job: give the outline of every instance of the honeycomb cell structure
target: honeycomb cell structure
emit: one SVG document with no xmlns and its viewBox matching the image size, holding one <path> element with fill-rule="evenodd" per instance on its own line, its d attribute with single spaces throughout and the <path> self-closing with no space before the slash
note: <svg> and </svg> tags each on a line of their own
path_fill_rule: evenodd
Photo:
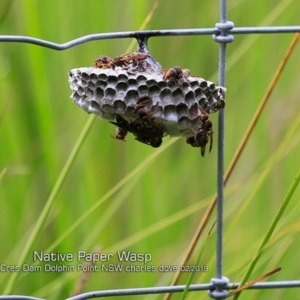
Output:
<svg viewBox="0 0 300 300">
<path fill-rule="evenodd" d="M 163 130 L 163 135 L 191 137 L 198 131 L 202 130 L 199 124 L 199 119 L 203 114 L 203 110 L 208 114 L 215 112 L 224 107 L 224 97 L 226 89 L 202 78 L 189 76 L 180 79 L 174 78 L 166 81 L 163 71 L 160 66 L 149 59 L 143 60 L 153 69 L 145 68 L 142 64 L 137 63 L 134 68 L 125 68 L 120 67 L 108 68 L 97 68 L 93 67 L 79 68 L 72 69 L 69 73 L 69 81 L 72 92 L 71 97 L 75 103 L 88 113 L 92 113 L 104 119 L 112 121 L 116 119 L 116 116 L 120 116 L 129 123 L 135 122 L 139 117 L 137 111 L 137 107 L 143 102 L 142 109 L 147 112 Z"/>
</svg>

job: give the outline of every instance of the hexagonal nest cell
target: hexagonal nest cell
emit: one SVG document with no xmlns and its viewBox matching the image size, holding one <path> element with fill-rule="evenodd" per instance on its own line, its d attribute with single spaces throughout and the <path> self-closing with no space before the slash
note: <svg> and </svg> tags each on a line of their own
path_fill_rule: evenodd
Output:
<svg viewBox="0 0 300 300">
<path fill-rule="evenodd" d="M 225 106 L 224 96 L 226 89 L 202 78 L 189 76 L 189 71 L 176 67 L 165 71 L 155 60 L 147 50 L 139 51 L 122 55 L 112 59 L 106 56 L 99 56 L 92 67 L 76 68 L 69 71 L 69 81 L 72 92 L 71 99 L 87 113 L 93 113 L 117 126 L 116 139 L 125 140 L 126 133 L 132 133 L 139 142 L 156 147 L 160 146 L 163 137 L 167 135 L 174 136 L 183 136 L 187 138 L 186 142 L 195 147 L 201 147 L 201 152 L 212 135 L 212 125 L 207 115 L 217 111 Z"/>
</svg>

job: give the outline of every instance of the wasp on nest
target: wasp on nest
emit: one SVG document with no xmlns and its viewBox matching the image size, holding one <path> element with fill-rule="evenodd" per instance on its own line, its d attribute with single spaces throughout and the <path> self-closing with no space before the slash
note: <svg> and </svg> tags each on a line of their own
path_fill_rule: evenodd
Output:
<svg viewBox="0 0 300 300">
<path fill-rule="evenodd" d="M 192 146 L 201 148 L 201 155 L 204 156 L 206 145 L 210 140 L 210 152 L 212 147 L 212 123 L 207 116 L 211 113 L 216 112 L 225 106 L 224 96 L 226 89 L 200 77 L 190 75 L 189 70 L 176 67 L 166 70 L 150 55 L 145 40 L 139 40 L 139 51 L 120 55 L 114 58 L 102 55 L 97 58 L 92 67 L 72 69 L 69 73 L 69 80 L 72 91 L 71 99 L 88 113 L 93 113 L 101 118 L 109 120 L 113 125 L 117 126 L 115 138 L 124 141 L 127 134 L 132 133 L 137 141 L 156 148 L 162 144 L 162 140 L 165 135 L 186 137 L 186 142 Z"/>
</svg>

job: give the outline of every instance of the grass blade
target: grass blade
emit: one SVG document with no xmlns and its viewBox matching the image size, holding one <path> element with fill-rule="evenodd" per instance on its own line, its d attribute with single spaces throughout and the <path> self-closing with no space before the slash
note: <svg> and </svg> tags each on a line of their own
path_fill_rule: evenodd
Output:
<svg viewBox="0 0 300 300">
<path fill-rule="evenodd" d="M 211 232 L 213 229 L 216 223 L 216 220 L 207 235 L 206 239 L 202 246 L 198 256 L 195 263 L 196 266 L 199 265 L 200 260 L 205 249 L 205 246 L 208 241 L 208 240 L 210 236 Z M 181 296 L 180 300 L 184 300 L 186 297 L 189 290 L 189 288 L 193 280 L 195 273 L 196 272 L 192 272 L 189 277 L 186 285 L 182 295 Z"/>
<path fill-rule="evenodd" d="M 249 266 L 248 270 L 243 279 L 241 283 L 242 285 L 246 283 L 250 276 L 263 251 L 265 246 L 271 237 L 277 225 L 292 197 L 295 191 L 298 186 L 300 179 L 300 169 L 288 192 L 271 225 L 256 254 Z M 240 294 L 240 293 L 235 296 L 234 300 L 237 300 Z"/>
<path fill-rule="evenodd" d="M 228 297 L 229 297 L 241 292 L 243 290 L 248 288 L 252 286 L 256 283 L 261 281 L 274 274 L 280 271 L 281 269 L 281 267 L 279 267 L 275 269 L 274 270 L 267 273 L 248 283 L 236 289 L 229 293 Z"/>
<path fill-rule="evenodd" d="M 52 206 L 57 195 L 79 151 L 95 118 L 95 116 L 91 115 L 85 125 L 72 150 L 50 194 L 47 200 L 43 210 L 40 215 L 37 221 L 36 225 L 27 242 L 20 256 L 18 263 L 19 266 L 23 265 L 28 257 L 31 249 L 38 237 L 46 221 Z M 9 294 L 14 287 L 17 279 L 22 272 L 15 272 L 11 274 L 3 294 Z"/>
</svg>

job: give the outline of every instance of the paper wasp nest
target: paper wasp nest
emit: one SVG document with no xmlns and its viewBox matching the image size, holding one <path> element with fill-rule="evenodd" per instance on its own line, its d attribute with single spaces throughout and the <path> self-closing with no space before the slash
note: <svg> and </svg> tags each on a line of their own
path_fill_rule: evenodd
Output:
<svg viewBox="0 0 300 300">
<path fill-rule="evenodd" d="M 206 144 L 212 133 L 211 126 L 206 131 L 208 114 L 215 112 L 225 106 L 224 95 L 226 89 L 202 78 L 189 76 L 188 72 L 178 67 L 165 71 L 148 53 L 134 52 L 112 59 L 106 56 L 100 56 L 95 62 L 93 67 L 80 68 L 72 69 L 69 73 L 69 81 L 72 92 L 71 99 L 86 112 L 95 114 L 101 118 L 112 121 L 117 120 L 113 124 L 119 127 L 116 138 L 124 140 L 125 135 L 129 132 L 133 133 L 138 141 L 157 147 L 161 144 L 158 140 L 154 143 L 154 139 L 160 139 L 167 135 L 188 137 L 187 142 L 195 147 L 201 147 Z"/>
</svg>

